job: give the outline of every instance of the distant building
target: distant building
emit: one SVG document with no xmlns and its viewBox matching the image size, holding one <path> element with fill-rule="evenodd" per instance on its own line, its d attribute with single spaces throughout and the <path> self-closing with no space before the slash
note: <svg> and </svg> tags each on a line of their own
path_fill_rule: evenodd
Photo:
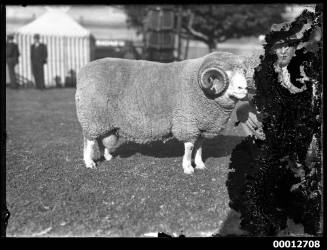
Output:
<svg viewBox="0 0 327 250">
<path fill-rule="evenodd" d="M 175 11 L 172 8 L 164 6 L 154 6 L 148 9 L 146 17 L 144 21 L 145 31 L 144 58 L 147 60 L 163 62 L 171 62 L 177 59 L 175 58 L 174 52 L 177 48 L 176 44 L 176 40 L 177 36 L 176 31 L 177 24 L 175 23 L 176 15 Z"/>
</svg>

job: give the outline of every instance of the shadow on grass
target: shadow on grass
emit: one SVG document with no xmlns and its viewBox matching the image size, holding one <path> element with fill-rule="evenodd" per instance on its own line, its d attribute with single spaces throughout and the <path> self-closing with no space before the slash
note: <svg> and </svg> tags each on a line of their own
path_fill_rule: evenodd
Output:
<svg viewBox="0 0 327 250">
<path fill-rule="evenodd" d="M 141 153 L 143 155 L 156 157 L 161 158 L 179 157 L 183 156 L 184 152 L 184 147 L 183 143 L 176 140 L 177 139 L 173 139 L 164 143 L 159 141 L 146 144 L 139 144 L 131 142 L 123 143 L 117 147 L 113 154 L 114 155 L 118 155 L 123 158 L 127 158 L 137 153 Z M 217 158 L 225 156 L 230 155 L 233 149 L 237 144 L 241 142 L 242 137 L 236 136 L 229 136 L 222 135 L 210 140 L 205 140 L 203 147 L 203 158 L 204 162 L 208 157 L 213 157 Z"/>
</svg>

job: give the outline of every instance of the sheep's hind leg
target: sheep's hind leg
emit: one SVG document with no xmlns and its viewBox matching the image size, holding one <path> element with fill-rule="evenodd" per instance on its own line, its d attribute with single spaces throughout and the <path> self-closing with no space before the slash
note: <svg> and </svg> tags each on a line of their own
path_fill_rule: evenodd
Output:
<svg viewBox="0 0 327 250">
<path fill-rule="evenodd" d="M 85 164 L 87 168 L 94 168 L 96 167 L 96 163 L 93 160 L 94 153 L 95 141 L 91 140 L 88 140 L 88 139 L 84 137 L 84 150 L 83 154 Z"/>
<path fill-rule="evenodd" d="M 204 163 L 202 159 L 202 146 L 203 140 L 201 137 L 196 143 L 196 152 L 194 161 L 196 166 L 196 169 L 204 169 L 206 168 Z"/>
<path fill-rule="evenodd" d="M 118 140 L 118 137 L 116 135 L 112 134 L 108 136 L 103 138 L 102 140 L 102 144 L 105 146 L 103 156 L 104 154 L 104 158 L 108 161 L 110 161 L 112 158 L 113 157 L 110 152 L 116 145 Z"/>
<path fill-rule="evenodd" d="M 106 159 L 104 155 L 105 155 L 105 147 L 102 142 L 102 139 L 99 138 L 97 139 L 99 151 L 101 159 L 102 161 L 104 156 L 105 160 Z"/>
<path fill-rule="evenodd" d="M 191 142 L 186 142 L 185 144 L 184 142 L 185 152 L 183 158 L 183 164 L 182 164 L 184 171 L 185 174 L 190 174 L 194 173 L 194 168 L 192 166 L 191 161 L 192 153 L 194 146 L 195 145 Z"/>
</svg>

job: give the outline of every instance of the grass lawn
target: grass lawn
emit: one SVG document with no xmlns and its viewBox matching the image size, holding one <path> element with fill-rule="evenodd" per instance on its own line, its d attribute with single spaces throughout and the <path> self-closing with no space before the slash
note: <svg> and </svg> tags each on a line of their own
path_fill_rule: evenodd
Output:
<svg viewBox="0 0 327 250">
<path fill-rule="evenodd" d="M 176 141 L 146 145 L 122 144 L 117 150 L 118 156 L 109 162 L 98 162 L 98 169 L 86 169 L 82 159 L 82 138 L 81 129 L 76 117 L 74 99 L 75 89 L 51 89 L 43 91 L 32 89 L 6 90 L 6 128 L 8 136 L 6 150 L 6 168 L 7 206 L 11 214 L 7 229 L 7 236 L 132 236 L 141 236 L 146 233 L 153 232 L 191 236 L 208 236 L 214 233 L 227 234 L 240 232 L 238 225 L 238 214 L 229 207 L 230 194 L 234 190 L 228 190 L 226 182 L 233 170 L 229 169 L 229 162 L 231 151 L 242 139 L 244 135 L 240 127 L 234 127 L 235 117 L 234 112 L 226 130 L 223 135 L 214 140 L 206 142 L 204 146 L 204 156 L 207 170 L 198 170 L 191 176 L 183 174 L 182 166 L 183 144 Z"/>
</svg>

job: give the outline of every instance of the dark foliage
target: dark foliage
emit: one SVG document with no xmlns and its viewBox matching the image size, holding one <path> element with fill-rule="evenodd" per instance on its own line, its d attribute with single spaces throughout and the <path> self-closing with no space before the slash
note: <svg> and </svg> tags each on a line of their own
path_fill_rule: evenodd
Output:
<svg viewBox="0 0 327 250">
<path fill-rule="evenodd" d="M 287 68 L 291 76 L 291 82 L 295 84 L 295 80 L 300 74 L 299 69 L 302 65 L 308 78 L 304 83 L 308 89 L 298 94 L 292 94 L 278 82 L 278 76 L 273 67 L 277 57 L 272 51 L 272 47 L 276 41 L 287 38 L 291 34 L 297 32 L 307 20 L 314 20 L 311 28 L 305 32 L 301 42 L 308 42 L 313 30 L 321 26 L 321 14 L 319 10 L 314 14 L 305 10 L 292 24 L 289 31 L 271 32 L 266 36 L 265 54 L 261 59 L 261 63 L 255 70 L 254 76 L 256 91 L 254 101 L 258 109 L 263 114 L 263 129 L 266 139 L 262 141 L 254 141 L 250 138 L 234 150 L 232 157 L 232 165 L 236 168 L 241 168 L 239 164 L 250 165 L 253 170 L 248 176 L 243 188 L 243 195 L 238 207 L 242 214 L 241 227 L 252 235 L 260 236 L 273 236 L 286 227 L 287 218 L 292 218 L 295 223 L 302 223 L 306 234 L 319 235 L 321 228 L 320 222 L 322 193 L 321 180 L 321 157 L 320 153 L 321 147 L 321 102 L 322 66 L 321 55 L 322 41 L 311 43 L 310 45 L 296 51 L 296 55 L 292 59 Z M 247 144 L 251 143 L 251 139 L 254 144 L 253 157 L 246 162 L 239 162 L 238 154 L 243 153 Z"/>
<path fill-rule="evenodd" d="M 183 8 L 185 12 L 189 11 L 194 14 L 194 18 L 192 21 L 192 26 L 193 30 L 202 34 L 202 36 L 198 36 L 197 34 L 187 27 L 190 21 L 190 16 L 185 17 L 183 26 L 187 32 L 191 35 L 193 39 L 200 40 L 207 44 L 210 49 L 215 48 L 216 44 L 220 43 L 232 38 L 239 38 L 245 36 L 256 36 L 268 32 L 267 27 L 270 27 L 273 23 L 282 22 L 282 18 L 281 13 L 283 13 L 285 6 L 284 4 L 245 4 L 241 5 L 221 4 L 216 5 L 206 5 L 202 6 L 196 5 L 184 6 Z"/>
</svg>

